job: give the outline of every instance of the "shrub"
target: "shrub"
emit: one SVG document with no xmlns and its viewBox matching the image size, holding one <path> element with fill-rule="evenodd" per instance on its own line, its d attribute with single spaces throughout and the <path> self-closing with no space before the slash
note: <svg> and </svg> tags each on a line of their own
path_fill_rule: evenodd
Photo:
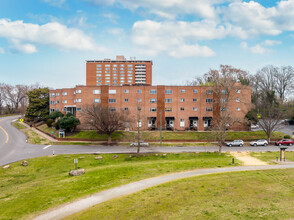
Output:
<svg viewBox="0 0 294 220">
<path fill-rule="evenodd" d="M 284 139 L 290 139 L 292 137 L 290 135 L 286 135 L 285 134 Z"/>
<path fill-rule="evenodd" d="M 64 114 L 59 111 L 56 111 L 52 112 L 49 116 L 49 118 L 55 120 L 57 118 L 65 117 L 64 116 Z"/>
<path fill-rule="evenodd" d="M 59 130 L 60 128 L 59 123 L 57 122 L 52 125 L 54 126 L 56 130 Z"/>
<path fill-rule="evenodd" d="M 65 129 L 67 131 L 74 131 L 77 125 L 81 124 L 80 123 L 79 119 L 67 114 L 66 116 L 59 119 L 57 123 L 58 123 L 58 124 L 61 129 Z"/>
<path fill-rule="evenodd" d="M 53 126 L 52 125 L 54 121 L 53 119 L 47 119 L 46 123 L 49 128 Z"/>
</svg>

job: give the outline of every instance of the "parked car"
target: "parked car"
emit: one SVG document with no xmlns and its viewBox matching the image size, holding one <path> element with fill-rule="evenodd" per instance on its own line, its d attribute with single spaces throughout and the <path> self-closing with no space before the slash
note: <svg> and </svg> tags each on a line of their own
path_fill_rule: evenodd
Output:
<svg viewBox="0 0 294 220">
<path fill-rule="evenodd" d="M 145 142 L 140 142 L 140 146 L 144 147 L 148 147 L 149 145 L 149 143 Z M 130 146 L 131 147 L 138 147 L 138 142 L 133 142 L 135 143 L 131 143 Z"/>
<path fill-rule="evenodd" d="M 290 139 L 284 139 L 280 140 L 276 142 L 275 141 L 275 145 L 280 146 L 284 145 L 288 145 L 292 146 L 294 143 L 294 141 Z"/>
<path fill-rule="evenodd" d="M 268 141 L 266 140 L 263 139 L 259 140 L 250 142 L 250 145 L 253 146 L 267 146 L 268 145 Z"/>
<path fill-rule="evenodd" d="M 257 124 L 251 124 L 251 129 L 255 129 L 259 128 L 259 125 Z"/>
<path fill-rule="evenodd" d="M 226 146 L 232 147 L 233 146 L 240 146 L 240 147 L 244 146 L 244 144 L 243 140 L 234 140 L 231 142 L 226 143 Z"/>
</svg>

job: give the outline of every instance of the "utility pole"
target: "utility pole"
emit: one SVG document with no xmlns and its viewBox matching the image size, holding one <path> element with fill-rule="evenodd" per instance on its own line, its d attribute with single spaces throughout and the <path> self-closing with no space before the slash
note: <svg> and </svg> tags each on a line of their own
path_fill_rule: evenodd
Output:
<svg viewBox="0 0 294 220">
<path fill-rule="evenodd" d="M 160 146 L 162 146 L 162 110 L 160 110 Z"/>
<path fill-rule="evenodd" d="M 140 114 L 141 108 L 139 107 L 137 107 L 138 112 L 137 127 L 137 132 L 138 138 L 137 136 L 138 141 L 137 154 L 137 156 L 139 156 L 140 150 L 140 124 L 141 126 Z"/>
</svg>

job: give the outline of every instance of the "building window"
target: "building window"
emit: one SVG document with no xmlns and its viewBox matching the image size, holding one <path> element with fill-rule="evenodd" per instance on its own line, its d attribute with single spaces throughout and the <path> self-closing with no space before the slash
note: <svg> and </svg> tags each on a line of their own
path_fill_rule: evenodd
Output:
<svg viewBox="0 0 294 220">
<path fill-rule="evenodd" d="M 240 98 L 238 98 L 237 97 L 236 102 L 240 102 Z"/>
<path fill-rule="evenodd" d="M 236 111 L 240 111 L 241 110 L 239 106 L 238 108 L 237 106 Z"/>
<path fill-rule="evenodd" d="M 50 93 L 50 97 L 55 97 L 55 94 L 54 93 Z"/>
<path fill-rule="evenodd" d="M 184 119 L 180 119 L 180 127 L 185 127 L 185 120 Z"/>
<path fill-rule="evenodd" d="M 172 108 L 170 107 L 166 107 L 165 110 L 165 112 L 172 112 Z"/>
<path fill-rule="evenodd" d="M 110 68 L 105 68 L 105 70 L 110 70 Z"/>
<path fill-rule="evenodd" d="M 206 94 L 213 94 L 213 90 L 206 90 Z"/>
<path fill-rule="evenodd" d="M 129 91 L 130 90 L 126 89 L 125 88 L 124 93 L 129 93 Z"/>
<path fill-rule="evenodd" d="M 180 102 L 185 102 L 185 100 L 186 99 L 182 98 L 181 97 Z"/>
<path fill-rule="evenodd" d="M 225 107 L 221 107 L 220 110 L 221 111 L 226 111 L 226 108 Z"/>
<path fill-rule="evenodd" d="M 76 103 L 81 102 L 81 99 L 75 99 L 74 102 Z"/>
<path fill-rule="evenodd" d="M 102 68 L 100 67 L 98 68 L 95 69 L 97 70 L 102 70 Z"/>
<path fill-rule="evenodd" d="M 62 102 L 63 104 L 67 104 L 67 100 L 63 100 Z"/>
<path fill-rule="evenodd" d="M 128 107 L 125 107 L 124 110 L 127 111 L 129 110 Z"/>
<path fill-rule="evenodd" d="M 96 64 L 96 67 L 101 67 L 103 65 L 99 64 Z"/>
<path fill-rule="evenodd" d="M 110 67 L 110 64 L 105 64 L 105 67 Z"/>
<path fill-rule="evenodd" d="M 113 64 L 113 67 L 117 67 L 117 64 Z"/>
<path fill-rule="evenodd" d="M 80 90 L 76 90 L 75 93 L 78 94 L 82 93 L 82 91 Z"/>
<path fill-rule="evenodd" d="M 172 103 L 172 99 L 165 99 L 165 103 Z"/>
<path fill-rule="evenodd" d="M 197 99 L 195 98 L 193 98 L 193 102 L 197 102 Z"/>
<path fill-rule="evenodd" d="M 210 107 L 207 107 L 206 110 L 208 112 L 212 112 L 214 110 Z"/>
<path fill-rule="evenodd" d="M 142 102 L 142 99 L 138 98 L 137 101 L 138 102 Z"/>
<path fill-rule="evenodd" d="M 94 103 L 100 103 L 102 101 L 99 99 L 94 99 Z"/>
<path fill-rule="evenodd" d="M 101 77 L 103 75 L 101 74 L 97 74 L 95 75 Z"/>
<path fill-rule="evenodd" d="M 152 98 L 151 100 L 150 98 L 150 103 L 156 103 L 157 101 L 157 99 Z"/>
<path fill-rule="evenodd" d="M 142 90 L 140 89 L 136 91 L 138 92 L 136 93 L 142 93 Z"/>
<path fill-rule="evenodd" d="M 50 104 L 53 105 L 55 104 L 55 101 L 50 101 Z"/>
<path fill-rule="evenodd" d="M 110 108 L 109 109 L 110 112 L 115 112 L 116 110 L 116 108 L 112 107 Z"/>
<path fill-rule="evenodd" d="M 151 109 L 150 107 L 150 112 L 156 112 L 157 110 L 157 108 L 152 107 Z"/>
<path fill-rule="evenodd" d="M 62 95 L 65 96 L 67 95 L 67 92 L 63 92 Z"/>
<path fill-rule="evenodd" d="M 212 103 L 213 101 L 213 99 L 206 99 L 206 103 Z"/>
<path fill-rule="evenodd" d="M 100 71 L 96 71 L 96 73 L 101 73 L 103 72 L 99 70 Z M 102 74 L 98 74 L 100 75 Z"/>
<path fill-rule="evenodd" d="M 236 93 L 241 93 L 241 90 L 236 90 Z"/>
<path fill-rule="evenodd" d="M 116 99 L 109 99 L 109 103 L 116 103 Z"/>
<path fill-rule="evenodd" d="M 186 90 L 182 89 L 181 88 L 180 93 L 185 93 L 185 91 Z"/>
<path fill-rule="evenodd" d="M 184 107 L 180 107 L 180 111 L 184 111 Z"/>
<path fill-rule="evenodd" d="M 197 111 L 197 107 L 193 107 L 193 111 Z"/>
<path fill-rule="evenodd" d="M 172 90 L 165 90 L 165 94 L 172 94 Z"/>
<path fill-rule="evenodd" d="M 56 92 L 56 96 L 59 96 L 61 94 L 57 93 Z"/>
<path fill-rule="evenodd" d="M 57 99 L 56 104 L 59 104 L 59 100 L 58 101 Z"/>
<path fill-rule="evenodd" d="M 198 92 L 197 89 L 193 89 L 193 93 L 196 94 Z"/>
<path fill-rule="evenodd" d="M 120 64 L 121 68 L 122 67 L 126 66 L 124 64 Z"/>
<path fill-rule="evenodd" d="M 50 112 L 54 112 L 56 110 L 54 109 L 50 109 Z"/>
<path fill-rule="evenodd" d="M 109 90 L 109 94 L 116 94 L 116 90 Z"/>
<path fill-rule="evenodd" d="M 127 98 L 123 100 L 126 102 L 128 102 L 130 100 Z"/>
<path fill-rule="evenodd" d="M 76 111 L 81 111 L 83 109 L 79 108 L 76 108 Z"/>
<path fill-rule="evenodd" d="M 157 90 L 150 90 L 150 94 L 157 94 Z"/>
</svg>

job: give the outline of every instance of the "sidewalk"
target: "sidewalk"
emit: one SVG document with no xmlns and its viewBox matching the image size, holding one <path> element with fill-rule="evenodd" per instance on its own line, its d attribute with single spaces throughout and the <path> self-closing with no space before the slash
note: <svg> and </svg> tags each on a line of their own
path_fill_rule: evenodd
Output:
<svg viewBox="0 0 294 220">
<path fill-rule="evenodd" d="M 60 206 L 41 215 L 33 219 L 35 220 L 52 220 L 61 219 L 68 216 L 86 209 L 103 202 L 122 196 L 137 192 L 142 190 L 148 188 L 161 184 L 175 180 L 184 178 L 197 176 L 210 174 L 230 172 L 243 171 L 267 170 L 272 169 L 279 169 L 294 168 L 294 164 L 289 164 L 285 165 L 277 165 L 255 166 L 251 166 L 229 167 L 224 168 L 204 169 L 200 169 L 192 171 L 181 172 L 168 175 L 151 178 L 135 182 L 117 187 L 97 193 L 89 197 L 82 199 Z"/>
</svg>

